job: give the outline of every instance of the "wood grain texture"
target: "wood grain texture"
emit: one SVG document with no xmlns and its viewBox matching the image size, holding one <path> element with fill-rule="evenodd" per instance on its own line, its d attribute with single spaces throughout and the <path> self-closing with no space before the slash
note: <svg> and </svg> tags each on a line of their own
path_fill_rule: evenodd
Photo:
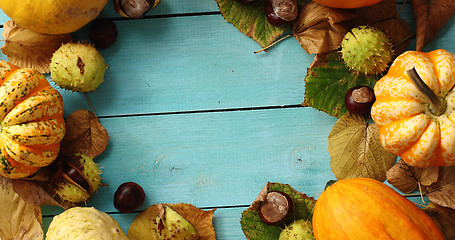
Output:
<svg viewBox="0 0 455 240">
<path fill-rule="evenodd" d="M 330 169 L 330 158 L 327 151 L 327 136 L 337 119 L 311 108 L 297 107 L 304 99 L 304 80 L 307 69 L 315 56 L 306 54 L 294 38 L 287 39 L 265 53 L 253 54 L 260 46 L 238 31 L 219 14 L 215 0 L 164 0 L 143 19 L 125 19 L 116 14 L 111 0 L 99 16 L 113 18 L 119 30 L 118 42 L 110 48 L 101 51 L 110 67 L 106 73 L 106 81 L 94 92 L 88 94 L 97 114 L 111 137 L 107 150 L 95 159 L 103 169 L 103 183 L 110 185 L 100 189 L 87 204 L 111 214 L 120 223 L 125 233 L 137 213 L 121 214 L 113 207 L 113 194 L 120 184 L 127 181 L 135 181 L 145 188 L 147 199 L 140 211 L 152 204 L 185 202 L 207 209 L 219 207 L 215 212 L 214 221 L 217 239 L 244 239 L 240 224 L 240 214 L 254 199 L 267 181 L 291 184 L 297 190 L 317 198 L 328 180 L 335 179 Z M 428 50 L 443 48 L 454 52 L 455 27 L 453 18 L 438 35 L 437 39 L 427 47 Z M 66 116 L 78 109 L 91 109 L 83 94 L 69 92 L 59 89 L 63 95 Z M 44 206 L 43 210 L 45 230 L 54 215 L 63 212 L 61 208 Z M 78 40 L 88 40 L 88 25 L 72 35 Z M 409 4 L 400 16 L 410 23 L 413 30 L 412 12 Z M 0 21 L 6 21 L 8 17 L 1 13 Z M 7 60 L 6 56 L 0 54 L 0 59 Z M 415 48 L 412 42 L 409 49 Z"/>
</svg>

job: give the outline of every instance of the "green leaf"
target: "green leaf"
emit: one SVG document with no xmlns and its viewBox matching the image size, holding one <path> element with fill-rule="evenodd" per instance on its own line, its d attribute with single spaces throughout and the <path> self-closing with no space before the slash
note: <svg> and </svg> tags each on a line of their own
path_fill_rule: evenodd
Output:
<svg viewBox="0 0 455 240">
<path fill-rule="evenodd" d="M 333 52 L 328 55 L 326 60 L 318 61 L 309 68 L 305 80 L 305 100 L 303 104 L 325 112 L 333 116 L 338 117 L 342 116 L 347 110 L 344 103 L 345 94 L 351 87 L 358 86 L 368 86 L 372 88 L 377 81 L 381 76 L 379 75 L 367 75 L 355 73 L 346 67 L 337 52 Z M 321 57 L 316 54 L 316 58 Z"/>
<path fill-rule="evenodd" d="M 292 219 L 302 219 L 311 220 L 315 201 L 313 198 L 309 198 L 308 196 L 293 189 L 290 185 L 277 183 L 273 183 L 268 186 L 268 192 L 273 191 L 280 191 L 285 193 L 289 195 L 293 201 L 294 207 L 294 211 Z"/>
<path fill-rule="evenodd" d="M 383 148 L 380 141 L 378 127 L 374 124 L 367 123 L 362 115 L 351 114 L 348 112 L 339 119 L 335 124 L 328 137 L 328 150 L 331 157 L 331 169 L 337 179 L 343 179 L 359 177 L 366 177 L 375 179 L 381 181 L 386 181 L 386 172 L 396 163 L 396 156 Z"/>
<path fill-rule="evenodd" d="M 259 215 L 259 207 L 262 200 L 269 191 L 280 191 L 289 195 L 293 202 L 294 206 L 294 211 L 287 223 L 291 222 L 298 219 L 303 219 L 311 221 L 314 207 L 316 201 L 315 199 L 297 191 L 287 184 L 275 183 L 267 183 L 267 184 L 253 203 L 248 209 L 242 212 L 242 216 L 240 223 L 243 231 L 248 240 L 275 240 L 279 238 L 279 235 L 284 227 L 284 225 L 273 226 L 265 224 L 261 219 Z"/>
<path fill-rule="evenodd" d="M 261 219 L 257 211 L 246 210 L 242 213 L 242 217 L 240 222 L 243 231 L 248 239 L 253 240 L 275 240 L 279 238 L 279 234 L 281 233 L 281 229 L 279 227 L 275 226 L 266 225 Z"/>
<path fill-rule="evenodd" d="M 234 25 L 238 30 L 258 43 L 262 47 L 266 47 L 272 43 L 286 31 L 290 27 L 275 27 L 267 22 L 264 11 L 265 5 L 265 0 L 256 0 L 251 4 L 243 5 L 234 0 L 217 0 L 218 6 L 222 15 L 226 20 L 228 22 Z"/>
</svg>

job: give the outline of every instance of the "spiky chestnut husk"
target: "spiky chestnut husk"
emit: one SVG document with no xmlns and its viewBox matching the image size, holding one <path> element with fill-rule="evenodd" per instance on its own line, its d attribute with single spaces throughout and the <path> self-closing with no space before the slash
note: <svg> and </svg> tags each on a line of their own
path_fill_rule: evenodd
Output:
<svg viewBox="0 0 455 240">
<path fill-rule="evenodd" d="M 86 202 L 98 189 L 101 183 L 101 171 L 98 166 L 93 160 L 92 158 L 80 153 L 76 153 L 69 156 L 59 156 L 56 168 L 52 177 L 50 186 L 55 198 L 58 202 L 73 205 L 80 205 Z"/>
<path fill-rule="evenodd" d="M 84 92 L 94 91 L 100 84 L 104 82 L 104 77 L 107 66 L 103 57 L 99 51 L 92 45 L 85 43 L 77 42 L 79 43 L 67 43 L 62 45 L 58 50 L 53 53 L 50 66 L 50 78 L 61 88 L 73 91 Z"/>
<path fill-rule="evenodd" d="M 380 30 L 374 27 L 364 25 L 351 29 L 351 31 L 346 34 L 341 44 L 341 52 L 342 58 L 346 65 L 348 67 L 354 71 L 365 74 L 377 74 L 381 73 L 387 69 L 388 65 L 392 60 L 393 54 L 393 50 L 392 45 L 388 37 Z"/>
<path fill-rule="evenodd" d="M 159 239 L 168 240 L 195 240 L 199 239 L 199 234 L 196 228 L 182 216 L 170 207 L 166 205 L 160 205 L 159 208 L 163 208 L 165 209 L 160 209 L 160 213 L 158 215 L 155 220 L 157 224 L 156 229 L 155 229 Z"/>
<path fill-rule="evenodd" d="M 279 240 L 313 240 L 315 239 L 313 234 L 311 222 L 308 221 L 304 219 L 299 219 L 284 228 L 279 236 Z"/>
<path fill-rule="evenodd" d="M 117 221 L 112 218 L 111 216 L 92 207 L 73 207 L 54 217 L 49 226 L 46 236 L 46 240 L 72 240 L 76 239 L 81 240 L 114 239 L 119 240 L 126 240 L 128 239 L 126 235 L 122 230 Z"/>
</svg>

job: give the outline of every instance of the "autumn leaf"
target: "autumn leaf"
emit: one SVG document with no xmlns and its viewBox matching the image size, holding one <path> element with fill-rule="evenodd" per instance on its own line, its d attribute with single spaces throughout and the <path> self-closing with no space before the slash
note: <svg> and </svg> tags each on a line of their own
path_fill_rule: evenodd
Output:
<svg viewBox="0 0 455 240">
<path fill-rule="evenodd" d="M 333 127 L 328 137 L 328 150 L 331 157 L 331 169 L 337 179 L 342 179 L 362 177 L 372 178 L 381 181 L 386 181 L 386 172 L 396 163 L 396 156 L 383 148 L 380 141 L 378 127 L 374 124 L 367 123 L 362 115 L 351 114 L 348 112 L 339 119 Z"/>
<path fill-rule="evenodd" d="M 377 22 L 372 26 L 376 27 L 385 33 L 389 37 L 393 47 L 394 51 L 394 55 L 397 56 L 406 51 L 414 35 L 410 27 L 406 21 L 397 17 Z"/>
<path fill-rule="evenodd" d="M 242 212 L 242 216 L 240 223 L 243 231 L 248 240 L 277 240 L 283 226 L 266 225 L 261 219 L 259 215 L 259 207 L 266 197 L 268 192 L 273 191 L 280 191 L 289 195 L 293 202 L 294 206 L 294 211 L 288 222 L 291 222 L 297 219 L 311 220 L 315 203 L 317 203 L 315 199 L 297 191 L 287 184 L 275 183 L 271 183 L 269 182 L 260 192 L 257 197 L 249 207 L 248 209 Z"/>
<path fill-rule="evenodd" d="M 331 8 L 312 2 L 311 2 L 300 8 L 298 18 L 293 23 L 293 34 L 302 47 L 308 54 L 329 52 L 338 48 L 341 44 L 341 42 L 347 32 L 353 27 L 351 21 L 357 18 L 357 15 L 347 10 Z"/>
<path fill-rule="evenodd" d="M 290 27 L 277 27 L 270 24 L 266 19 L 264 11 L 265 5 L 265 0 L 259 0 L 255 1 L 251 4 L 243 5 L 234 0 L 217 0 L 218 6 L 222 15 L 226 21 L 234 25 L 238 30 L 258 43 L 262 47 L 266 47 L 272 43 L 286 31 Z"/>
<path fill-rule="evenodd" d="M 455 167 L 439 167 L 439 177 L 437 182 L 427 187 L 424 193 L 428 198 L 431 201 L 441 206 L 450 208 L 455 209 Z"/>
<path fill-rule="evenodd" d="M 82 153 L 93 158 L 101 154 L 105 150 L 109 140 L 109 136 L 107 131 L 99 121 L 96 115 L 87 110 L 77 110 L 72 113 L 65 119 L 66 127 L 66 134 L 61 143 L 61 148 L 60 152 L 64 154 L 75 153 Z"/>
<path fill-rule="evenodd" d="M 199 236 L 199 240 L 215 240 L 215 233 L 212 222 L 215 209 L 207 211 L 198 208 L 190 204 L 182 203 L 176 204 L 163 204 L 169 206 L 194 226 L 198 230 Z M 158 240 L 158 235 L 154 230 L 157 226 L 155 220 L 159 213 L 162 204 L 154 204 L 143 211 L 136 216 L 128 230 L 128 238 L 131 240 Z"/>
<path fill-rule="evenodd" d="M 50 71 L 49 67 L 53 53 L 64 43 L 72 41 L 72 38 L 70 34 L 53 35 L 38 33 L 28 29 L 23 28 L 18 25 L 14 21 L 10 20 L 3 25 L 2 37 L 6 40 L 4 44 L 1 48 L 2 53 L 8 56 L 9 62 L 22 68 L 32 68 L 42 73 L 46 73 Z"/>
<path fill-rule="evenodd" d="M 12 181 L 13 188 L 15 192 L 19 194 L 23 200 L 32 205 L 39 206 L 47 205 L 50 206 L 59 206 L 64 207 L 57 202 L 45 189 L 42 185 L 47 184 L 48 186 L 50 182 L 42 182 L 41 186 L 37 181 L 34 181 L 17 179 Z"/>
<path fill-rule="evenodd" d="M 427 207 L 424 208 L 423 211 L 432 218 L 434 222 L 438 225 L 444 234 L 447 240 L 448 239 L 455 239 L 455 210 L 453 209 L 443 207 L 431 202 L 430 202 Z"/>
<path fill-rule="evenodd" d="M 453 15 L 455 11 L 455 0 L 412 0 L 411 2 L 413 10 L 414 18 L 416 25 L 416 51 L 422 51 L 424 47 L 434 39 L 439 31 Z"/>
<path fill-rule="evenodd" d="M 399 160 L 393 167 L 388 170 L 386 174 L 388 182 L 403 193 L 409 193 L 419 188 L 419 184 L 422 186 L 429 186 L 438 181 L 439 173 L 439 168 L 437 167 L 421 168 L 408 166 L 403 160 Z"/>
<path fill-rule="evenodd" d="M 347 68 L 336 52 L 333 52 L 325 56 L 317 54 L 313 63 L 308 70 L 305 80 L 305 99 L 302 105 L 306 106 L 310 106 L 314 108 L 325 112 L 338 118 L 348 111 L 345 106 L 344 100 L 346 92 L 352 87 L 357 86 L 368 86 L 372 88 L 380 77 L 380 75 L 367 75 L 354 73 Z"/>
<path fill-rule="evenodd" d="M 409 167 L 400 160 L 395 166 L 391 168 L 387 174 L 387 181 L 399 190 L 405 193 L 408 193 L 414 190 L 419 190 L 423 194 L 431 201 L 441 206 L 455 209 L 455 166 L 447 167 L 433 167 L 425 168 Z"/>
<path fill-rule="evenodd" d="M 383 0 L 378 3 L 373 5 L 354 9 L 354 12 L 358 15 L 362 17 L 358 19 L 360 20 L 358 21 L 362 21 L 357 24 L 373 24 L 382 21 L 386 19 L 390 19 L 395 17 L 397 9 L 397 1 L 395 0 Z"/>
<path fill-rule="evenodd" d="M 33 240 L 37 240 L 44 239 L 44 235 L 42 227 L 42 219 L 40 206 L 29 204 L 20 197 L 13 189 L 12 180 L 0 176 L 0 205 L 2 210 L 0 220 L 0 239 L 10 239 Z"/>
</svg>

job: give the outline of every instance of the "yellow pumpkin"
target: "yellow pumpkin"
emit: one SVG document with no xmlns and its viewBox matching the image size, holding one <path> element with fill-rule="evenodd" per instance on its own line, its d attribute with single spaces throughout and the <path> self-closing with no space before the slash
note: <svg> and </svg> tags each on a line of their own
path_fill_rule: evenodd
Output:
<svg viewBox="0 0 455 240">
<path fill-rule="evenodd" d="M 316 240 L 348 240 L 371 239 L 404 240 L 440 240 L 444 239 L 443 234 L 434 221 L 413 203 L 405 198 L 390 187 L 379 181 L 367 178 L 354 178 L 350 179 L 340 180 L 329 186 L 322 192 L 315 205 L 313 216 L 313 230 Z"/>
<path fill-rule="evenodd" d="M 6 15 L 7 15 L 22 27 L 41 33 L 48 34 L 64 34 L 73 32 L 81 28 L 97 17 L 106 4 L 108 0 L 0 0 L 0 7 Z"/>
<path fill-rule="evenodd" d="M 408 165 L 420 167 L 439 166 L 449 166 L 455 164 L 455 92 L 454 88 L 455 82 L 455 55 L 445 50 L 440 49 L 428 53 L 413 51 L 406 52 L 397 57 L 391 66 L 387 74 L 376 83 L 374 90 L 376 100 L 371 110 L 371 116 L 379 128 L 380 138 L 383 147 L 389 151 L 401 157 Z M 418 77 L 411 78 L 407 71 L 411 67 L 415 68 L 417 74 L 429 89 L 430 94 L 421 91 L 412 79 L 418 80 Z M 432 94 L 439 103 L 440 111 L 432 102 L 428 96 Z"/>
<path fill-rule="evenodd" d="M 40 168 L 48 165 L 55 160 L 59 152 L 60 142 L 63 138 L 65 134 L 65 124 L 63 116 L 64 109 L 61 94 L 51 86 L 45 76 L 34 70 L 25 68 L 19 68 L 5 61 L 0 61 L 0 118 L 1 122 L 0 141 L 0 175 L 10 178 L 21 178 L 26 177 L 34 173 Z"/>
</svg>

